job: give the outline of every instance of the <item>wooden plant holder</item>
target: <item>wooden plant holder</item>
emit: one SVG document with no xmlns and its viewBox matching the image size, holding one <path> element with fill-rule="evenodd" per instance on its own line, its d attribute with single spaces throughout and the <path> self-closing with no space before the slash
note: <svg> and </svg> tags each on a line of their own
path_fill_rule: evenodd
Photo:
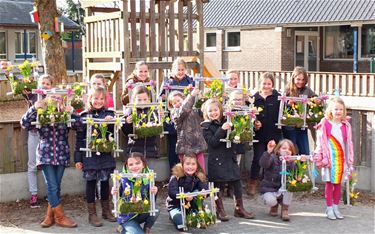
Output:
<svg viewBox="0 0 375 234">
<path fill-rule="evenodd" d="M 120 215 L 119 214 L 118 208 L 119 208 L 118 202 L 120 197 L 119 196 L 120 179 L 123 178 L 148 178 L 149 180 L 149 198 L 150 204 L 149 202 L 150 207 L 149 212 L 151 216 L 155 216 L 158 211 L 156 208 L 156 195 L 151 192 L 151 188 L 155 186 L 155 182 L 156 174 L 153 170 L 150 170 L 149 173 L 119 173 L 118 169 L 113 171 L 115 172 L 111 174 L 111 176 L 113 181 L 113 185 L 116 189 L 117 193 L 113 195 L 112 201 L 113 199 L 114 208 L 112 212 L 116 218 Z"/>
<path fill-rule="evenodd" d="M 106 121 L 103 119 L 92 118 L 92 115 L 88 115 L 88 117 L 83 118 L 83 124 L 86 124 L 86 147 L 84 148 L 80 148 L 80 151 L 85 151 L 86 153 L 86 157 L 91 157 L 91 153 L 93 152 L 89 145 L 90 145 L 90 143 L 88 139 L 90 139 L 92 135 L 92 123 L 100 125 L 105 124 L 110 125 L 114 125 L 114 133 L 113 131 L 115 146 L 116 144 L 116 149 L 112 152 L 114 152 L 114 157 L 119 157 L 119 153 L 123 153 L 123 150 L 119 148 L 119 130 L 121 129 L 122 125 L 124 122 L 124 120 L 116 119 L 110 121 Z"/>
<path fill-rule="evenodd" d="M 302 130 L 306 130 L 304 129 L 307 128 L 306 120 L 307 110 L 307 103 L 309 99 L 308 99 L 306 95 L 302 95 L 299 97 L 288 97 L 283 95 L 278 97 L 278 100 L 280 100 L 280 104 L 278 118 L 278 123 L 276 124 L 280 130 L 283 127 L 281 126 L 286 126 L 286 125 L 282 123 L 282 119 L 284 116 L 284 108 L 286 107 L 285 103 L 288 101 L 294 101 L 298 103 L 303 103 L 304 110 L 303 111 L 301 118 L 303 120 L 303 124 L 301 128 Z"/>
<path fill-rule="evenodd" d="M 212 214 L 216 214 L 215 199 L 219 190 L 218 188 L 215 188 L 213 182 L 209 182 L 209 189 L 196 192 L 185 193 L 183 187 L 179 187 L 179 192 L 175 198 L 180 199 L 180 206 L 182 217 L 182 225 L 180 225 L 176 228 L 183 228 L 184 231 L 188 230 L 188 228 L 186 224 L 186 216 L 185 201 L 186 197 L 190 196 L 191 197 L 196 197 L 199 195 L 209 195 L 210 201 L 210 209 L 212 213 Z"/>
</svg>

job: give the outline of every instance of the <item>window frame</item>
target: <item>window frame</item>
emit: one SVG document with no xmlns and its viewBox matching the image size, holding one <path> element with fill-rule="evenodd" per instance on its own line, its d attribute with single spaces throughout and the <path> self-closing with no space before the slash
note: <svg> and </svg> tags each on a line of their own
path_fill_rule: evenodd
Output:
<svg viewBox="0 0 375 234">
<path fill-rule="evenodd" d="M 205 32 L 204 41 L 204 46 L 205 44 L 204 50 L 207 51 L 216 51 L 217 49 L 217 40 L 218 42 L 217 38 L 218 36 L 217 32 L 214 32 L 210 31 L 212 32 L 208 31 L 210 32 Z M 207 34 L 215 34 L 215 39 L 216 41 L 215 46 L 207 46 Z"/>
<path fill-rule="evenodd" d="M 373 57 L 375 56 L 375 54 L 370 54 L 374 56 L 364 57 L 362 53 L 362 51 L 363 47 L 362 49 L 362 34 L 363 26 L 373 26 L 375 30 L 375 24 L 365 24 L 360 27 L 359 28 L 358 33 L 359 37 L 358 41 L 359 39 L 358 45 L 360 45 L 360 49 L 359 49 L 360 51 L 358 52 L 360 56 L 358 57 L 364 60 L 369 60 Z"/>
<path fill-rule="evenodd" d="M 238 30 L 227 30 L 225 33 L 225 51 L 241 51 L 241 30 L 237 29 Z M 228 41 L 229 43 L 228 37 L 229 39 L 229 33 L 239 33 L 240 35 L 240 45 L 238 46 L 228 46 Z"/>
<path fill-rule="evenodd" d="M 5 44 L 4 42 L 5 48 L 5 54 L 0 54 L 0 61 L 1 60 L 7 60 L 8 58 L 8 45 L 7 34 L 8 34 L 6 30 L 0 30 L 0 33 L 4 33 L 4 38 L 5 42 L 4 40 Z M 1 56 L 5 55 L 5 57 L 1 57 Z"/>
<path fill-rule="evenodd" d="M 27 48 L 26 55 L 27 59 L 32 59 L 33 57 L 37 57 L 38 49 L 38 35 L 37 31 L 32 30 L 28 30 L 26 31 L 27 35 Z M 16 38 L 17 33 L 20 33 L 21 35 L 21 53 L 16 53 L 16 44 L 14 44 L 15 52 L 15 61 L 24 60 L 24 53 L 25 55 L 24 46 L 24 31 L 18 30 L 14 32 L 15 38 Z M 33 33 L 35 34 L 35 53 L 30 53 L 30 42 L 31 44 L 30 38 L 30 34 Z"/>
</svg>

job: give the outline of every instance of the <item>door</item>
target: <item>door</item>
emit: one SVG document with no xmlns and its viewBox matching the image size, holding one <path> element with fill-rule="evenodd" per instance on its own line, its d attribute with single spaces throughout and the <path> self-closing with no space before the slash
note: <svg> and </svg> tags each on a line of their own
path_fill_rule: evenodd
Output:
<svg viewBox="0 0 375 234">
<path fill-rule="evenodd" d="M 296 31 L 295 38 L 295 66 L 302 66 L 308 71 L 318 71 L 319 69 L 319 49 L 318 32 L 314 32 L 306 31 L 308 32 L 300 31 Z"/>
</svg>

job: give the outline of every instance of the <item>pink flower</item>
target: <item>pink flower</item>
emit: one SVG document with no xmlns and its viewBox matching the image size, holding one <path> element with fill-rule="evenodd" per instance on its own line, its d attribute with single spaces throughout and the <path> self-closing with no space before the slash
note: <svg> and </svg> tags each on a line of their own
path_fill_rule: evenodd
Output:
<svg viewBox="0 0 375 234">
<path fill-rule="evenodd" d="M 286 101 L 286 96 L 280 96 L 279 95 L 278 100 L 280 100 L 280 101 L 285 103 Z"/>
</svg>

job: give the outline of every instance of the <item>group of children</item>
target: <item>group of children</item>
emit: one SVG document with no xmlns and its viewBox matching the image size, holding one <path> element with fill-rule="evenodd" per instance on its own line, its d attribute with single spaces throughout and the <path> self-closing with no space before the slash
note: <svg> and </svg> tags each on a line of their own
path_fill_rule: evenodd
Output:
<svg viewBox="0 0 375 234">
<path fill-rule="evenodd" d="M 182 223 L 182 217 L 179 200 L 175 197 L 179 192 L 179 187 L 183 187 L 186 193 L 209 188 L 207 182 L 211 182 L 222 191 L 228 183 L 233 189 L 235 207 L 233 216 L 249 219 L 256 217 L 253 213 L 245 210 L 243 199 L 238 155 L 244 154 L 243 144 L 233 144 L 228 149 L 225 142 L 221 141 L 233 126 L 224 119 L 222 103 L 216 99 L 207 99 L 200 110 L 193 106 L 200 91 L 194 84 L 193 79 L 187 76 L 187 67 L 184 59 L 178 58 L 173 62 L 172 75 L 167 82 L 171 85 L 187 86 L 190 91 L 186 97 L 183 92 L 173 90 L 167 97 L 163 90 L 160 97 L 168 100 L 171 121 L 165 124 L 165 128 L 170 132 L 168 136 L 168 153 L 172 174 L 169 182 L 167 204 L 170 218 L 178 229 Z M 289 220 L 288 209 L 292 199 L 292 193 L 280 192 L 281 182 L 281 162 L 279 157 L 300 154 L 309 154 L 307 132 L 296 128 L 284 127 L 282 132 L 277 126 L 280 101 L 278 99 L 279 94 L 274 88 L 274 79 L 271 73 L 264 73 L 259 82 L 259 91 L 252 96 L 254 105 L 263 109 L 258 115 L 254 125 L 255 132 L 254 155 L 252 163 L 248 194 L 255 194 L 261 167 L 263 171 L 260 192 L 265 204 L 270 207 L 269 215 L 278 216 L 278 204 L 282 206 L 281 218 L 285 221 Z M 83 171 L 83 177 L 86 181 L 86 198 L 89 216 L 89 223 L 95 226 L 103 225 L 96 212 L 95 197 L 98 181 L 100 181 L 100 196 L 102 208 L 102 217 L 110 221 L 116 221 L 111 212 L 109 201 L 110 192 L 122 195 L 126 186 L 133 186 L 134 181 L 130 178 L 121 178 L 119 192 L 114 188 L 110 189 L 109 178 L 116 165 L 111 153 L 91 153 L 91 157 L 87 157 L 80 149 L 86 145 L 86 126 L 82 120 L 89 115 L 106 120 L 113 120 L 114 114 L 109 105 L 111 98 L 106 89 L 104 76 L 96 74 L 91 79 L 91 88 L 88 95 L 86 110 L 78 114 L 73 109 L 66 107 L 72 114 L 71 128 L 77 131 L 74 158 L 76 168 Z M 21 121 L 23 127 L 29 131 L 29 158 L 36 157 L 36 164 L 29 159 L 30 174 L 36 170 L 30 166 L 41 166 L 48 193 L 48 207 L 46 216 L 41 225 L 47 227 L 56 224 L 66 227 L 76 227 L 76 223 L 64 214 L 60 198 L 61 182 L 64 170 L 70 163 L 68 136 L 69 128 L 63 123 L 43 126 L 37 129 L 31 124 L 36 120 L 37 110 L 47 105 L 44 99 L 31 104 Z M 350 124 L 346 118 L 345 105 L 340 98 L 334 97 L 329 102 L 324 117 L 317 127 L 317 146 L 314 157 L 317 166 L 322 169 L 323 178 L 326 183 L 325 191 L 327 207 L 327 218 L 332 219 L 343 219 L 338 207 L 341 190 L 341 182 L 344 174 L 350 175 L 353 169 L 353 150 Z M 123 170 L 132 173 L 145 173 L 149 171 L 147 158 L 158 157 L 158 138 L 155 136 L 143 138 L 129 137 L 128 154 Z M 159 214 L 152 216 L 145 214 L 120 214 L 117 220 L 124 233 L 149 233 Z M 308 77 L 304 68 L 296 67 L 286 90 L 287 96 L 316 95 L 307 87 Z M 132 98 L 125 88 L 122 97 L 123 104 L 147 104 L 151 102 L 150 90 L 143 86 L 136 86 L 132 91 Z M 134 83 L 150 81 L 147 63 L 137 62 L 134 73 L 128 78 Z M 132 108 L 128 108 L 124 114 L 125 123 L 121 128 L 126 137 L 133 132 Z M 222 221 L 230 220 L 223 206 L 223 193 L 221 192 L 215 202 L 218 219 Z M 244 96 L 234 91 L 229 97 L 229 101 L 240 106 L 247 104 Z M 230 78 L 229 86 L 233 88 L 239 87 L 239 73 L 231 70 L 228 74 Z M 51 88 L 53 79 L 46 74 L 40 78 L 40 87 L 46 89 Z M 36 189 L 30 184 L 36 184 L 36 178 L 29 176 L 31 194 L 36 197 Z M 150 118 L 157 118 L 168 114 L 156 108 Z M 148 181 L 142 181 L 142 189 L 148 192 Z M 138 114 L 146 114 L 147 108 L 137 108 Z M 204 152 L 208 153 L 207 168 L 205 164 Z M 157 187 L 152 187 L 150 192 L 157 194 Z M 186 201 L 194 199 L 187 196 Z M 109 126 L 109 133 L 114 131 Z"/>
</svg>

